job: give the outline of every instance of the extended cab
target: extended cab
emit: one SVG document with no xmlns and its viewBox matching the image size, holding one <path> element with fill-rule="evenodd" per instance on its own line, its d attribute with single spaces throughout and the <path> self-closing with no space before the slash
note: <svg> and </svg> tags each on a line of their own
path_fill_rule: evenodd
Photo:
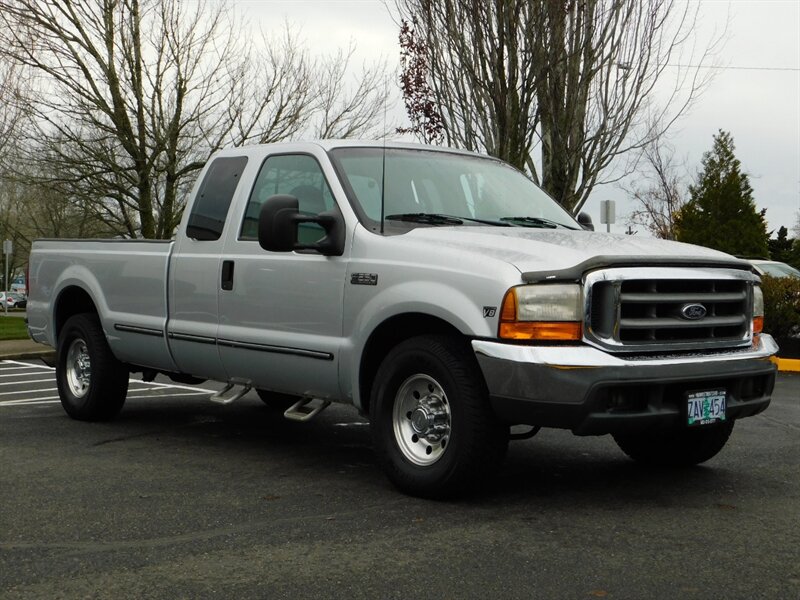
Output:
<svg viewBox="0 0 800 600">
<path fill-rule="evenodd" d="M 188 384 L 211 378 L 228 385 L 211 399 L 228 403 L 251 389 L 290 418 L 306 419 L 333 402 L 349 403 L 369 417 L 378 457 L 390 479 L 405 492 L 430 496 L 449 494 L 483 481 L 501 461 L 510 438 L 529 437 L 541 427 L 566 428 L 579 435 L 611 434 L 625 453 L 641 462 L 686 465 L 703 462 L 721 451 L 737 420 L 765 410 L 775 381 L 774 340 L 762 332 L 763 304 L 759 280 L 748 263 L 709 249 L 666 241 L 588 231 L 521 173 L 496 159 L 453 150 L 411 145 L 328 141 L 233 148 L 216 154 L 200 174 L 174 241 L 42 240 L 34 242 L 30 262 L 29 330 L 33 339 L 57 348 L 57 381 L 63 405 L 70 417 L 87 420 L 111 419 L 123 406 L 131 372 L 150 379 L 160 372 Z"/>
</svg>

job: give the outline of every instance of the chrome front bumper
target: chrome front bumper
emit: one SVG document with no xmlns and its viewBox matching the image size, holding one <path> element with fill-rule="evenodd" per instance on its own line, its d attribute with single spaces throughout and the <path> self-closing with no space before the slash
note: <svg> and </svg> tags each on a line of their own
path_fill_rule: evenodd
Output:
<svg viewBox="0 0 800 600">
<path fill-rule="evenodd" d="M 734 419 L 757 414 L 768 406 L 774 383 L 776 368 L 769 359 L 777 352 L 777 345 L 770 335 L 761 335 L 756 343 L 747 348 L 729 351 L 663 356 L 645 356 L 625 357 L 610 354 L 589 346 L 529 346 L 474 340 L 472 345 L 488 387 L 493 408 L 499 417 L 512 424 L 521 423 L 570 429 L 581 435 L 628 432 L 646 430 L 650 428 L 679 426 L 685 408 L 685 396 L 688 392 L 724 388 L 728 394 L 727 416 Z"/>
</svg>

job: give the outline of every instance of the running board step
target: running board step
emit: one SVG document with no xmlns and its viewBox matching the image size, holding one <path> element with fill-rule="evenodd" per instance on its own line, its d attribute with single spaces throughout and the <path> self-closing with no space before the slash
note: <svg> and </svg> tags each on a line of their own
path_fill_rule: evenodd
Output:
<svg viewBox="0 0 800 600">
<path fill-rule="evenodd" d="M 212 395 L 209 399 L 214 402 L 225 405 L 229 404 L 239 399 L 249 392 L 252 388 L 252 386 L 246 385 L 242 386 L 241 389 L 235 391 L 229 395 L 225 396 L 237 386 L 233 383 L 229 383 L 220 391 Z"/>
<path fill-rule="evenodd" d="M 284 413 L 284 417 L 290 420 L 302 422 L 310 421 L 331 404 L 332 401 L 313 398 L 302 398 L 290 407 Z"/>
</svg>

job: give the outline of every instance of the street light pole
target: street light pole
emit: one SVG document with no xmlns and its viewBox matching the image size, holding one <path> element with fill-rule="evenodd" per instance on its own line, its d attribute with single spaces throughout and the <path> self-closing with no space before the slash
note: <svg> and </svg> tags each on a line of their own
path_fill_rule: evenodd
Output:
<svg viewBox="0 0 800 600">
<path fill-rule="evenodd" d="M 4 240 L 3 245 L 3 252 L 5 256 L 4 285 L 7 288 L 11 288 L 8 284 L 9 274 L 9 258 L 13 251 L 13 242 L 10 240 Z M 7 316 L 8 312 L 8 294 L 10 290 L 6 289 L 5 291 L 4 306 L 4 315 Z"/>
</svg>

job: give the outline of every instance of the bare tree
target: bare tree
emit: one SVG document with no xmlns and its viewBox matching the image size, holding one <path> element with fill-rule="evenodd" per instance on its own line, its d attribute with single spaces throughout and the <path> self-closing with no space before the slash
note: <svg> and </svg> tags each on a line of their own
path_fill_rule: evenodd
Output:
<svg viewBox="0 0 800 600">
<path fill-rule="evenodd" d="M 679 67 L 682 52 L 692 48 L 694 28 L 698 14 L 698 5 L 672 0 L 526 0 L 394 0 L 404 28 L 412 27 L 416 47 L 426 52 L 427 79 L 443 123 L 446 143 L 487 152 L 528 171 L 557 201 L 577 213 L 596 185 L 619 179 L 628 169 L 611 174 L 609 167 L 630 152 L 640 149 L 662 133 L 686 110 L 706 82 L 701 69 Z M 661 109 L 654 104 L 656 85 L 672 91 Z M 702 66 L 720 42 L 718 37 L 696 59 Z M 647 129 L 646 122 L 663 123 L 660 130 Z M 419 108 L 412 108 L 412 124 L 419 118 Z"/>
<path fill-rule="evenodd" d="M 681 166 L 676 162 L 674 150 L 661 136 L 650 141 L 642 150 L 641 160 L 645 163 L 638 168 L 635 183 L 623 187 L 636 206 L 629 216 L 629 224 L 644 226 L 656 237 L 671 240 L 676 240 L 675 217 L 688 198 L 688 187 L 685 177 L 680 175 Z"/>
<path fill-rule="evenodd" d="M 380 61 L 373 66 L 363 65 L 358 73 L 350 75 L 349 72 L 355 47 L 352 43 L 347 49 L 341 49 L 332 56 L 320 58 L 314 64 L 313 68 L 316 85 L 316 103 L 309 107 L 313 112 L 310 130 L 316 138 L 384 137 L 397 127 L 385 120 L 392 91 L 391 80 L 388 76 L 385 61 Z M 352 79 L 353 85 L 348 85 L 348 78 Z"/>
<path fill-rule="evenodd" d="M 36 183 L 45 183 L 76 203 L 88 203 L 120 236 L 170 238 L 181 216 L 185 193 L 211 153 L 224 146 L 281 141 L 311 130 L 317 112 L 327 107 L 323 134 L 356 135 L 375 126 L 386 99 L 377 86 L 363 95 L 364 106 L 338 105 L 323 98 L 319 82 L 334 72 L 308 56 L 288 26 L 280 39 L 267 41 L 259 51 L 241 23 L 233 21 L 225 4 L 200 0 L 189 3 L 178 0 L 0 0 L 0 53 L 13 63 L 29 69 L 39 77 L 39 87 L 22 108 L 29 116 L 27 138 L 34 141 L 23 149 L 25 161 L 42 164 Z M 379 79 L 379 69 L 375 67 L 373 83 Z"/>
<path fill-rule="evenodd" d="M 5 59 L 0 54 L 0 167 L 4 158 L 10 153 L 17 130 L 23 116 L 19 106 L 19 98 L 23 93 L 24 85 L 19 66 L 10 61 Z"/>
<path fill-rule="evenodd" d="M 94 204 L 77 204 L 61 194 L 56 188 L 30 184 L 36 177 L 30 176 L 22 184 L 23 178 L 0 178 L 0 234 L 3 239 L 12 240 L 14 250 L 11 257 L 10 270 L 12 274 L 21 271 L 27 262 L 31 243 L 36 238 L 94 237 L 114 235 L 114 231 L 94 212 Z"/>
</svg>

